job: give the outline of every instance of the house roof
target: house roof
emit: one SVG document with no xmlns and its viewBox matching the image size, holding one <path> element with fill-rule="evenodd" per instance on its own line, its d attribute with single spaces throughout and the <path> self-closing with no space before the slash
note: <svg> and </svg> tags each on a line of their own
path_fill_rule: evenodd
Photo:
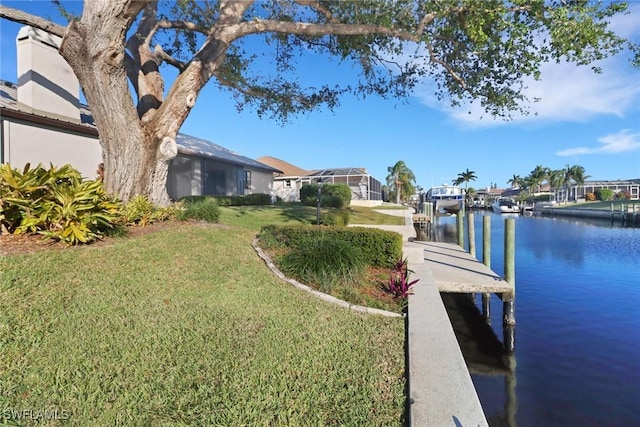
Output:
<svg viewBox="0 0 640 427">
<path fill-rule="evenodd" d="M 271 166 L 261 162 L 239 154 L 226 148 L 206 140 L 181 133 L 177 135 L 176 141 L 180 154 L 192 155 L 221 160 L 231 163 L 269 171 L 277 173 L 283 173 L 280 169 Z"/>
<path fill-rule="evenodd" d="M 280 170 L 282 174 L 281 178 L 282 177 L 300 177 L 309 175 L 312 171 L 307 171 L 283 160 L 270 156 L 262 156 L 256 160 L 260 162 Z"/>
<path fill-rule="evenodd" d="M 29 118 L 35 121 L 45 121 L 50 125 L 86 133 L 93 136 L 97 136 L 97 130 L 91 112 L 87 105 L 79 104 L 80 116 L 80 122 L 74 122 L 68 118 L 54 114 L 35 110 L 17 102 L 17 86 L 9 81 L 0 80 L 0 107 L 6 112 L 10 111 L 21 115 L 21 118 Z M 176 137 L 179 154 L 191 155 L 220 160 L 237 165 L 279 173 L 283 172 L 279 169 L 239 154 L 207 140 L 180 133 Z"/>
<path fill-rule="evenodd" d="M 352 167 L 348 168 L 338 168 L 326 169 L 314 171 L 308 175 L 311 176 L 316 176 L 320 177 L 325 176 L 342 176 L 359 175 L 363 175 L 367 174 L 366 169 L 364 168 L 355 168 Z"/>
</svg>

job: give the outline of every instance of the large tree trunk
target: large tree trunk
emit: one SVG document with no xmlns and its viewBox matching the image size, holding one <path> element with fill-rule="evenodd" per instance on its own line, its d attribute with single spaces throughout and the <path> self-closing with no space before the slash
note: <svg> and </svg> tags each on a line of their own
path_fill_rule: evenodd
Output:
<svg viewBox="0 0 640 427">
<path fill-rule="evenodd" d="M 149 122 L 141 121 L 129 91 L 124 63 L 125 53 L 124 47 L 125 33 L 128 23 L 144 6 L 145 2 L 86 2 L 81 21 L 73 21 L 69 26 L 59 52 L 72 67 L 82 86 L 98 129 L 101 147 L 103 151 L 105 188 L 108 192 L 119 196 L 124 202 L 139 194 L 147 195 L 152 202 L 158 205 L 168 205 L 169 199 L 166 189 L 166 181 L 169 161 L 178 154 L 175 140 L 177 129 L 169 135 Z"/>
</svg>

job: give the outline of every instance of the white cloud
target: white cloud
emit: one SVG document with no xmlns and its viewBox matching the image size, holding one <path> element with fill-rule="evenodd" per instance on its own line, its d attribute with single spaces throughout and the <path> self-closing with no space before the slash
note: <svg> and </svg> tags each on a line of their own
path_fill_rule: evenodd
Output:
<svg viewBox="0 0 640 427">
<path fill-rule="evenodd" d="M 613 57 L 595 64 L 602 69 L 602 73 L 596 74 L 587 66 L 578 66 L 564 62 L 543 64 L 541 68 L 541 80 L 536 81 L 532 78 L 525 79 L 523 93 L 529 100 L 540 99 L 540 102 L 532 102 L 528 105 L 529 115 L 513 114 L 511 121 L 495 118 L 485 113 L 478 101 L 469 102 L 455 108 L 450 107 L 445 101 L 438 101 L 433 95 L 435 87 L 432 81 L 426 82 L 415 92 L 416 97 L 423 103 L 444 112 L 457 121 L 466 125 L 476 127 L 490 127 L 508 124 L 545 121 L 556 122 L 560 121 L 585 122 L 596 116 L 611 115 L 620 117 L 640 102 L 640 72 L 630 66 L 626 57 Z M 613 30 L 625 37 L 631 37 L 634 33 L 640 33 L 640 28 L 637 24 L 637 19 L 640 14 L 640 5 L 633 5 L 631 14 L 618 16 L 610 22 Z"/>
<path fill-rule="evenodd" d="M 638 150 L 640 150 L 640 133 L 632 133 L 627 128 L 617 133 L 604 136 L 598 139 L 598 140 L 602 145 L 594 147 L 579 147 L 563 150 L 556 153 L 559 156 L 570 156 L 584 154 L 592 154 L 601 153 L 614 154 Z"/>
</svg>

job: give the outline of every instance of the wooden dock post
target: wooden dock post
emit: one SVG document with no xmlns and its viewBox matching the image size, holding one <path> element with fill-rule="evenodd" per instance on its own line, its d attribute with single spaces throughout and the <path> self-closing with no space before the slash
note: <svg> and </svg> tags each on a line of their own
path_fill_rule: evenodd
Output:
<svg viewBox="0 0 640 427">
<path fill-rule="evenodd" d="M 469 253 L 472 257 L 476 257 L 475 231 L 474 215 L 471 211 L 467 215 L 468 233 L 468 237 Z"/>
<path fill-rule="evenodd" d="M 503 306 L 503 323 L 504 341 L 505 349 L 509 352 L 515 351 L 515 317 L 514 313 L 515 293 L 515 219 L 508 217 L 505 221 L 504 260 L 505 281 L 512 285 L 513 289 L 511 293 L 502 294 Z"/>
<path fill-rule="evenodd" d="M 463 248 L 464 248 L 464 218 L 462 210 L 459 210 L 456 216 L 457 234 L 458 245 Z"/>
<path fill-rule="evenodd" d="M 488 215 L 483 215 L 483 264 L 489 268 L 491 268 L 491 217 Z M 482 293 L 482 311 L 483 317 L 488 324 L 492 323 L 491 322 L 490 313 L 490 301 L 491 293 Z"/>
</svg>

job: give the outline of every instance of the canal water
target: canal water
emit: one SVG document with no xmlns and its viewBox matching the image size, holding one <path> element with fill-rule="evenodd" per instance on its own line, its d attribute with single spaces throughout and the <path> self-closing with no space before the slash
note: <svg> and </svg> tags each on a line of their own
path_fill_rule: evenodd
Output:
<svg viewBox="0 0 640 427">
<path fill-rule="evenodd" d="M 496 362 L 491 345 L 460 342 L 463 349 L 474 346 L 485 356 L 469 355 L 477 361 L 467 360 L 483 408 L 491 426 L 527 427 L 532 426 L 640 426 L 640 228 L 626 228 L 608 221 L 602 221 L 534 216 L 514 216 L 516 220 L 516 313 L 515 353 Z M 491 268 L 503 276 L 503 253 L 504 219 L 508 216 L 475 211 L 476 246 L 478 259 L 482 260 L 482 215 L 491 215 L 492 232 Z M 457 242 L 455 217 L 439 218 L 433 240 Z M 494 294 L 491 298 L 491 329 L 495 338 L 502 340 L 502 303 Z M 501 364 L 504 369 L 496 369 L 495 363 Z M 476 307 L 482 307 L 478 296 Z M 468 340 L 463 334 L 458 340 Z"/>
</svg>

